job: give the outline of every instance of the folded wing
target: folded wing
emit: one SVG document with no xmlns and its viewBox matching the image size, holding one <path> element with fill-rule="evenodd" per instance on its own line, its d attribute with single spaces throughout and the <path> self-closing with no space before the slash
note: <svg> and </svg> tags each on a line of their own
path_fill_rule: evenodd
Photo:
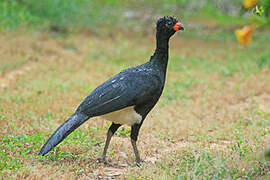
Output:
<svg viewBox="0 0 270 180">
<path fill-rule="evenodd" d="M 85 99 L 80 105 L 77 110 L 77 112 L 83 113 L 91 117 L 98 116 L 115 111 L 116 111 L 129 106 L 133 106 L 143 100 L 147 101 L 147 98 L 151 97 L 151 95 L 155 90 L 158 86 L 158 80 L 151 75 L 143 73 L 121 73 L 116 76 L 110 79 L 101 85 L 97 88 L 87 97 Z"/>
</svg>

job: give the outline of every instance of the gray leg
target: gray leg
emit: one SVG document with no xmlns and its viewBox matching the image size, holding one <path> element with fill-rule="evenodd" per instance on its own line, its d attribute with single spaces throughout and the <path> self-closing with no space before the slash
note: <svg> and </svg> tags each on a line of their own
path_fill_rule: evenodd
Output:
<svg viewBox="0 0 270 180">
<path fill-rule="evenodd" d="M 107 133 L 107 137 L 103 153 L 101 157 L 101 158 L 98 159 L 99 162 L 102 162 L 107 163 L 106 159 L 106 155 L 109 144 L 112 137 L 116 131 L 121 125 L 119 124 L 115 124 L 113 122 L 109 129 Z"/>
<path fill-rule="evenodd" d="M 139 154 L 139 151 L 138 151 L 136 143 L 138 135 L 141 125 L 142 124 L 136 124 L 132 126 L 131 135 L 131 141 L 135 155 L 136 159 L 136 164 L 137 166 L 141 166 L 142 161 Z"/>
<path fill-rule="evenodd" d="M 136 159 L 136 164 L 137 166 L 141 166 L 141 162 L 142 162 L 140 157 L 139 152 L 137 148 L 136 141 L 132 139 L 131 140 L 131 141 L 135 155 Z"/>
</svg>

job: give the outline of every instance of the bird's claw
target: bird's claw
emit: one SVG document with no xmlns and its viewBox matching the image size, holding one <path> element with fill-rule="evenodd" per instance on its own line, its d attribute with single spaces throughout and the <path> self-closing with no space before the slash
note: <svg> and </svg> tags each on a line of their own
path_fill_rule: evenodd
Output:
<svg viewBox="0 0 270 180">
<path fill-rule="evenodd" d="M 136 160 L 136 166 L 141 167 L 144 162 L 145 161 L 140 160 Z"/>
<path fill-rule="evenodd" d="M 104 164 L 109 166 L 113 166 L 113 163 L 108 162 L 106 159 L 106 157 L 100 157 L 97 159 L 97 163 L 104 163 Z"/>
<path fill-rule="evenodd" d="M 97 158 L 97 163 L 101 163 L 105 161 L 106 159 L 106 158 L 102 156 Z"/>
</svg>

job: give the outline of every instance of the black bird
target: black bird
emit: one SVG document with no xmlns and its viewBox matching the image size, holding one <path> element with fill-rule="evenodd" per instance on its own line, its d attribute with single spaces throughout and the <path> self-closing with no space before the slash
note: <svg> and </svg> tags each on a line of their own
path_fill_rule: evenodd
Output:
<svg viewBox="0 0 270 180">
<path fill-rule="evenodd" d="M 136 144 L 139 131 L 142 124 L 147 115 L 155 105 L 161 96 L 164 86 L 168 60 L 169 39 L 177 30 L 184 30 L 183 26 L 176 18 L 166 16 L 157 20 L 156 31 L 156 49 L 149 61 L 144 64 L 123 70 L 118 74 L 105 82 L 94 90 L 79 106 L 74 114 L 65 121 L 51 136 L 43 146 L 39 154 L 40 155 L 44 155 L 57 145 L 71 133 L 88 119 L 97 116 L 103 116 L 106 120 L 113 121 L 107 133 L 107 137 L 103 153 L 101 160 L 106 164 L 106 153 L 112 136 L 121 125 L 126 124 L 131 126 L 131 141 L 136 159 L 136 163 L 139 167 L 141 160 Z"/>
</svg>

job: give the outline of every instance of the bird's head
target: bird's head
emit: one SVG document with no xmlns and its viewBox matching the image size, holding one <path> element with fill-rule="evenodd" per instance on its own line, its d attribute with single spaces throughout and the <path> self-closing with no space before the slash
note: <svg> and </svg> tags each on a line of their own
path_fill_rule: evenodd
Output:
<svg viewBox="0 0 270 180">
<path fill-rule="evenodd" d="M 157 34 L 162 36 L 170 38 L 175 32 L 180 30 L 184 30 L 184 27 L 182 23 L 178 21 L 175 17 L 166 16 L 161 18 L 157 21 L 156 30 L 157 28 Z"/>
</svg>

